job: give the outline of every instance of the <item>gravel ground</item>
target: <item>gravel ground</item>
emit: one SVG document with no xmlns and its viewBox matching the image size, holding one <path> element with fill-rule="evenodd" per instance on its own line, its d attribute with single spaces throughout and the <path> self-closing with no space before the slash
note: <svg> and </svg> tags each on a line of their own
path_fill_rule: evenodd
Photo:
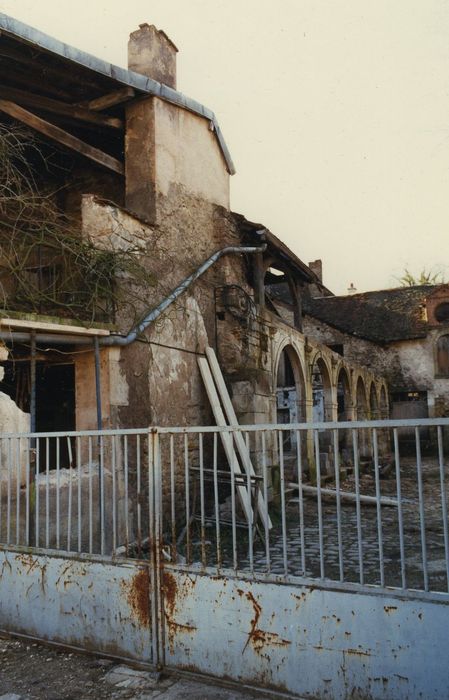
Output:
<svg viewBox="0 0 449 700">
<path fill-rule="evenodd" d="M 255 700 L 270 697 L 265 694 L 216 685 L 172 674 L 158 674 L 134 669 L 110 660 L 80 653 L 64 651 L 37 643 L 8 637 L 0 636 L 0 700 L 86 700 L 93 698 L 97 700 L 149 700 L 153 698 L 164 700 Z"/>
</svg>

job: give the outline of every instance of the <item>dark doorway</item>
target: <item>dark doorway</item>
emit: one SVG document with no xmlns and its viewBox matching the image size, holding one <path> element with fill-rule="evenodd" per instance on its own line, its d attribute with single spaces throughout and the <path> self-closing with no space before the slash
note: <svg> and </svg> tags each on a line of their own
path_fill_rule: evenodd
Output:
<svg viewBox="0 0 449 700">
<path fill-rule="evenodd" d="M 36 363 L 36 432 L 44 432 L 71 431 L 76 429 L 75 408 L 75 374 L 73 362 L 49 361 L 38 359 Z M 0 390 L 9 395 L 21 410 L 29 413 L 30 409 L 31 379 L 29 349 L 22 352 L 18 351 L 14 352 L 14 359 L 4 363 L 5 375 L 1 385 Z M 57 440 L 53 438 L 49 440 L 48 460 L 50 469 L 56 468 L 58 462 L 57 455 L 59 451 L 59 464 L 61 468 L 67 467 L 74 458 L 72 449 L 72 460 L 70 458 L 68 443 L 67 439 Z M 47 460 L 46 449 L 42 449 L 40 453 L 40 470 L 45 468 Z"/>
</svg>

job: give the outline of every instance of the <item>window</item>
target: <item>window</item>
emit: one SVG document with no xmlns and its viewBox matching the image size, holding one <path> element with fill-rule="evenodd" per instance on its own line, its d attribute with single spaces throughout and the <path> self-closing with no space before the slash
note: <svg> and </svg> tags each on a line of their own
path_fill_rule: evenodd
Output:
<svg viewBox="0 0 449 700">
<path fill-rule="evenodd" d="M 435 310 L 435 317 L 438 322 L 443 323 L 449 323 L 449 302 L 443 302 L 438 305 Z"/>
</svg>

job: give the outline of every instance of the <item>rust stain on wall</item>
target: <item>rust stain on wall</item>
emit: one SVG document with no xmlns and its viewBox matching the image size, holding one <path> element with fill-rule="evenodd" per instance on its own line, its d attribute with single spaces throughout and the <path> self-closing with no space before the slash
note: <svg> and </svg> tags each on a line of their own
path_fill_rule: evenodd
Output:
<svg viewBox="0 0 449 700">
<path fill-rule="evenodd" d="M 191 633 L 197 630 L 196 626 L 177 622 L 174 618 L 177 600 L 182 600 L 186 595 L 185 587 L 186 583 L 190 589 L 195 583 L 189 579 L 180 588 L 175 576 L 168 571 L 164 571 L 163 578 L 163 583 L 165 619 L 167 626 L 167 637 L 171 653 L 173 654 L 175 645 L 176 635 L 180 633 Z"/>
<path fill-rule="evenodd" d="M 137 620 L 141 626 L 148 626 L 150 622 L 150 596 L 149 575 L 147 569 L 140 569 L 133 577 L 130 585 L 126 582 L 126 586 L 122 585 L 126 590 L 127 601 L 132 611 L 133 615 Z"/>
<path fill-rule="evenodd" d="M 241 589 L 237 589 L 238 594 L 242 597 L 246 597 L 253 606 L 254 616 L 251 620 L 251 628 L 246 642 L 242 652 L 243 654 L 250 643 L 255 652 L 259 653 L 267 646 L 273 645 L 276 646 L 287 646 L 291 644 L 291 642 L 280 637 L 277 633 L 273 633 L 258 629 L 259 620 L 262 612 L 262 608 L 256 600 L 253 594 L 249 591 L 245 593 Z"/>
</svg>

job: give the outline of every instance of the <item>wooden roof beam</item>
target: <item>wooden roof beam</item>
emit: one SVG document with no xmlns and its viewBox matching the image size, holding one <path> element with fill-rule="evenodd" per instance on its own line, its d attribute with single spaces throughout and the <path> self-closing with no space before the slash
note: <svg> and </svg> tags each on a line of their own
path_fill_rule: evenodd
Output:
<svg viewBox="0 0 449 700">
<path fill-rule="evenodd" d="M 85 157 L 90 159 L 109 169 L 122 175 L 124 174 L 124 166 L 122 162 L 98 149 L 88 144 L 57 126 L 46 121 L 34 114 L 24 109 L 15 103 L 0 99 L 0 111 L 1 111 L 16 119 L 49 138 L 61 144 Z"/>
<path fill-rule="evenodd" d="M 94 111 L 101 111 L 108 108 L 129 100 L 135 97 L 135 90 L 130 87 L 124 87 L 124 88 L 114 91 L 92 100 L 81 103 L 82 106 Z"/>
<path fill-rule="evenodd" d="M 69 104 L 50 98 L 7 86 L 0 85 L 0 97 L 9 101 L 28 106 L 47 112 L 69 117 L 72 119 L 80 120 L 100 126 L 117 129 L 123 129 L 123 121 L 117 118 L 98 114 L 82 107 Z"/>
</svg>

